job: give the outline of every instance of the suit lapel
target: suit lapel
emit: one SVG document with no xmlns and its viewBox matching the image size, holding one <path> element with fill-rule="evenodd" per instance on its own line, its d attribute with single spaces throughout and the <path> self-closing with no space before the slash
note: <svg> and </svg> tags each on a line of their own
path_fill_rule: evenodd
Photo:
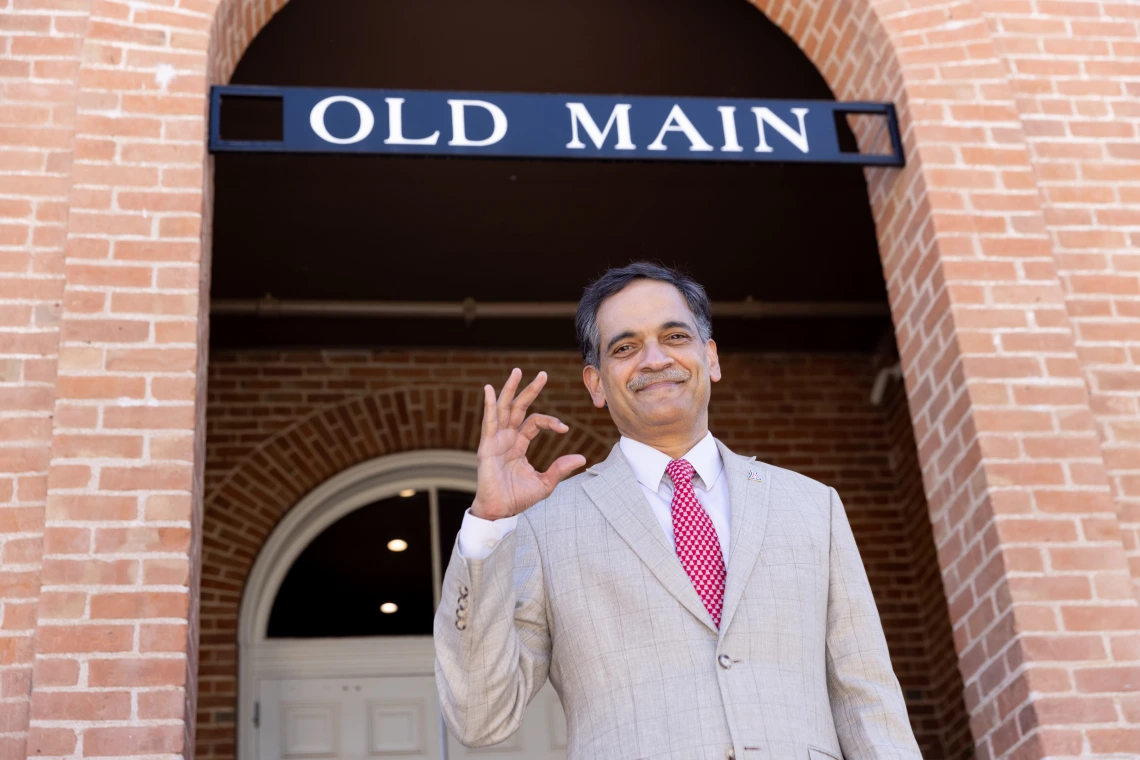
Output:
<svg viewBox="0 0 1140 760">
<path fill-rule="evenodd" d="M 730 510 L 730 550 L 720 628 L 721 635 L 728 629 L 759 555 L 768 515 L 771 472 L 763 463 L 756 462 L 754 458 L 743 457 L 734 453 L 718 440 L 729 488 Z"/>
<path fill-rule="evenodd" d="M 615 445 L 609 457 L 602 463 L 586 470 L 593 476 L 585 481 L 584 490 L 613 528 L 628 544 L 664 587 L 684 606 L 714 632 L 716 628 L 686 573 L 668 542 L 619 446 Z"/>
</svg>

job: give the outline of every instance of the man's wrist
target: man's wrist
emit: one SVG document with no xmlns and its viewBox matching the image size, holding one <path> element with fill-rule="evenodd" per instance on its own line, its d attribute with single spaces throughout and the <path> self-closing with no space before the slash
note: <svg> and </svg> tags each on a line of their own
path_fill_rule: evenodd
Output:
<svg viewBox="0 0 1140 760">
<path fill-rule="evenodd" d="M 509 513 L 505 512 L 487 509 L 486 505 L 476 496 L 469 510 L 471 515 L 480 519 L 490 521 L 494 521 L 511 516 Z"/>
</svg>

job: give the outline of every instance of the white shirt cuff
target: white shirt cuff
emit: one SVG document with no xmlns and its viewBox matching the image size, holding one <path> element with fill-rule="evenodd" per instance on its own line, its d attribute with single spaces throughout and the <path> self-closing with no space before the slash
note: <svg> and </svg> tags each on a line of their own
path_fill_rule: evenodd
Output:
<svg viewBox="0 0 1140 760">
<path fill-rule="evenodd" d="M 476 560 L 484 559 L 491 554 L 504 537 L 514 530 L 518 519 L 517 515 L 492 521 L 479 518 L 471 514 L 469 509 L 465 512 L 458 536 L 458 550 L 463 559 Z"/>
</svg>

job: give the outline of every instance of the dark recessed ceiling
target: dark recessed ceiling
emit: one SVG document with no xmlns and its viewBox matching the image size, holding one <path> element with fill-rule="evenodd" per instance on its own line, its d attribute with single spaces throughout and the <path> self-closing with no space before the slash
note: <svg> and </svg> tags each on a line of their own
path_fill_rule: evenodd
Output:
<svg viewBox="0 0 1140 760">
<path fill-rule="evenodd" d="M 806 165 L 532 161 L 354 156 L 216 155 L 213 298 L 256 298 L 462 301 L 574 301 L 587 281 L 608 266 L 648 257 L 683 266 L 705 284 L 713 300 L 885 302 L 885 291 L 861 168 Z M 782 32 L 744 0 L 490 0 L 476 4 L 445 0 L 291 0 L 256 38 L 233 75 L 233 84 L 831 99 L 831 92 L 812 64 Z M 213 345 L 413 345 L 571 347 L 569 322 L 516 323 L 346 319 L 215 317 L 212 330 Z M 716 321 L 722 349 L 871 350 L 890 325 L 889 318 Z"/>
</svg>

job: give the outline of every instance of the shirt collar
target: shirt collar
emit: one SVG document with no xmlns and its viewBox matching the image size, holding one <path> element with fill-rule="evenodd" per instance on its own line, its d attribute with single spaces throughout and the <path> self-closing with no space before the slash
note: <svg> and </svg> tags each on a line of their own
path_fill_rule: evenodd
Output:
<svg viewBox="0 0 1140 760">
<path fill-rule="evenodd" d="M 668 455 L 650 446 L 622 435 L 619 445 L 638 482 L 653 491 L 657 491 L 665 474 L 666 467 L 671 460 Z M 723 461 L 715 440 L 710 432 L 694 446 L 682 457 L 692 464 L 697 476 L 701 479 L 705 490 L 711 490 L 724 470 Z"/>
</svg>

